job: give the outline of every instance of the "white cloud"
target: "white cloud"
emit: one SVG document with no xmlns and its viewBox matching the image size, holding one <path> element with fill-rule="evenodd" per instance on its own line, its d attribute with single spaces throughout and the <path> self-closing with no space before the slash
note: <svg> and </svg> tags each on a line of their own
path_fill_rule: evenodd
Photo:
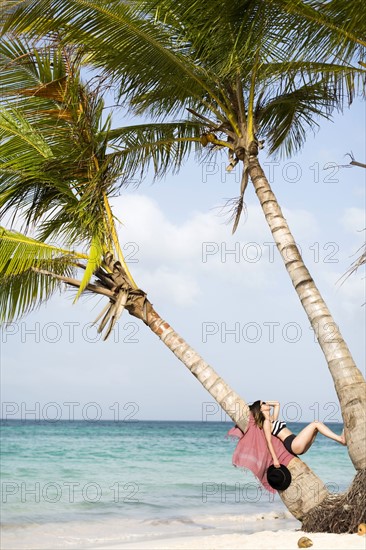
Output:
<svg viewBox="0 0 366 550">
<path fill-rule="evenodd" d="M 127 252 L 134 251 L 133 258 L 136 263 L 130 263 L 131 270 L 141 287 L 156 297 L 161 296 L 179 306 L 192 305 L 203 290 L 212 280 L 216 280 L 218 284 L 237 285 L 242 289 L 261 289 L 272 285 L 278 271 L 283 269 L 282 264 L 260 206 L 256 204 L 249 204 L 235 235 L 231 235 L 231 227 L 223 222 L 216 209 L 205 212 L 196 211 L 182 223 L 175 223 L 164 213 L 156 201 L 142 194 L 127 194 L 114 200 L 114 210 L 118 219 L 124 223 L 119 232 L 123 243 L 132 243 Z M 315 217 L 304 209 L 284 210 L 299 244 L 305 243 L 319 232 L 319 227 Z M 270 268 L 272 276 L 267 276 Z"/>
<path fill-rule="evenodd" d="M 180 225 L 171 222 L 158 206 L 157 202 L 141 194 L 125 195 L 114 201 L 116 216 L 123 221 L 124 226 L 120 231 L 122 242 L 135 241 L 143 254 L 144 261 L 158 263 L 162 261 L 179 262 L 190 260 L 200 255 L 202 241 L 223 238 L 227 228 L 224 231 L 212 213 L 197 213 Z"/>
<path fill-rule="evenodd" d="M 149 292 L 149 298 L 158 303 L 162 303 L 168 298 L 172 299 L 175 304 L 182 307 L 193 305 L 200 293 L 199 285 L 195 279 L 186 272 L 179 273 L 168 267 L 164 266 L 153 271 L 144 271 L 137 277 L 142 288 Z"/>
<path fill-rule="evenodd" d="M 212 276 L 213 272 L 227 282 L 239 281 L 243 285 L 243 273 L 236 267 L 247 262 L 255 265 L 252 272 L 251 284 L 265 281 L 265 276 L 260 276 L 259 271 L 264 272 L 268 262 L 259 261 L 267 258 L 270 247 L 263 244 L 272 241 L 259 206 L 251 206 L 247 221 L 243 221 L 236 234 L 232 236 L 229 227 L 221 221 L 214 211 L 193 213 L 190 218 L 180 224 L 172 222 L 164 215 L 156 202 L 146 196 L 134 194 L 121 197 L 115 203 L 115 211 L 118 218 L 123 220 L 124 226 L 120 231 L 122 242 L 134 242 L 139 264 L 131 265 L 132 272 L 139 272 L 142 281 L 156 290 L 159 285 L 163 286 L 177 304 L 181 304 L 183 294 L 187 297 L 186 303 L 191 303 L 199 293 L 199 279 L 204 286 L 206 278 Z M 258 276 L 252 276 L 255 270 Z"/>
</svg>

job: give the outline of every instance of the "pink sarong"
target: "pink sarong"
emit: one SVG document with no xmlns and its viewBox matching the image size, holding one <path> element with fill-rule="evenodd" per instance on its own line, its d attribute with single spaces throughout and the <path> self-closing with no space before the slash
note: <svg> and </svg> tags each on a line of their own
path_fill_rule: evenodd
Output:
<svg viewBox="0 0 366 550">
<path fill-rule="evenodd" d="M 268 492 L 274 493 L 277 491 L 268 484 L 267 477 L 267 469 L 274 462 L 268 448 L 263 429 L 260 429 L 255 423 L 253 415 L 250 414 L 246 432 L 244 433 L 237 427 L 230 429 L 227 435 L 231 437 L 237 437 L 239 440 L 233 454 L 232 462 L 234 466 L 238 467 L 249 468 Z M 294 455 L 288 452 L 284 446 L 281 440 L 274 436 L 271 436 L 274 449 L 280 464 L 287 466 L 294 457 Z"/>
</svg>

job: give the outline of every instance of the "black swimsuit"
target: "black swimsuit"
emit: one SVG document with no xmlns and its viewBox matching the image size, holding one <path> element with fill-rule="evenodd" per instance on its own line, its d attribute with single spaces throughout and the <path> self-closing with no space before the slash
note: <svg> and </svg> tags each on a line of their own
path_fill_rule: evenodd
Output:
<svg viewBox="0 0 366 550">
<path fill-rule="evenodd" d="M 278 435 L 282 429 L 286 427 L 286 423 L 284 421 L 274 420 L 276 421 L 272 421 L 272 428 L 271 432 L 274 436 L 278 437 Z M 292 450 L 291 445 L 296 436 L 295 434 L 291 434 L 284 439 L 283 443 L 287 451 L 295 456 L 297 456 Z"/>
<path fill-rule="evenodd" d="M 295 434 L 290 434 L 292 435 L 287 436 L 283 442 L 284 445 L 287 451 L 295 456 L 297 456 L 292 450 L 292 443 L 296 436 Z"/>
</svg>

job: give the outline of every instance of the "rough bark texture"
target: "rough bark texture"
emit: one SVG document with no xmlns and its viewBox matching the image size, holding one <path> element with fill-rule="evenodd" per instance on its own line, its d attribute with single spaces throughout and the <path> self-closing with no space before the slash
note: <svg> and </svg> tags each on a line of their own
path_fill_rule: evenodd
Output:
<svg viewBox="0 0 366 550">
<path fill-rule="evenodd" d="M 307 515 L 312 510 L 320 504 L 330 494 L 321 479 L 317 477 L 307 465 L 298 458 L 294 458 L 287 466 L 290 471 L 292 476 L 292 480 L 288 489 L 279 493 L 282 500 L 289 510 L 297 519 L 302 521 Z"/>
<path fill-rule="evenodd" d="M 345 433 L 349 455 L 356 469 L 366 469 L 366 383 L 360 371 L 356 366 L 345 342 L 309 272 L 303 263 L 300 253 L 267 179 L 260 165 L 254 149 L 249 157 L 249 173 L 275 241 L 297 293 L 314 330 L 329 367 L 340 403 L 345 427 Z"/>
<path fill-rule="evenodd" d="M 348 533 L 357 533 L 359 524 L 366 523 L 366 470 L 360 470 L 356 475 L 350 488 L 343 494 L 330 494 L 322 501 L 320 505 L 313 508 L 303 520 L 302 525 L 303 530 L 309 532 Z"/>
</svg>

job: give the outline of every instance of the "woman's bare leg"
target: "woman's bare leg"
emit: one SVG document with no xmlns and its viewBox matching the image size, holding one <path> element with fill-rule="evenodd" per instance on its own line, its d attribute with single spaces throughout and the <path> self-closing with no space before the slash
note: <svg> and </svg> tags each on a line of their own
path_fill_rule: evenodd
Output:
<svg viewBox="0 0 366 550">
<path fill-rule="evenodd" d="M 334 440 L 343 445 L 346 444 L 343 432 L 340 436 L 335 433 L 322 423 L 318 421 L 314 421 L 307 426 L 296 436 L 291 445 L 292 449 L 295 454 L 301 454 L 307 451 L 311 446 L 314 441 L 316 436 L 318 432 L 327 437 Z"/>
</svg>

